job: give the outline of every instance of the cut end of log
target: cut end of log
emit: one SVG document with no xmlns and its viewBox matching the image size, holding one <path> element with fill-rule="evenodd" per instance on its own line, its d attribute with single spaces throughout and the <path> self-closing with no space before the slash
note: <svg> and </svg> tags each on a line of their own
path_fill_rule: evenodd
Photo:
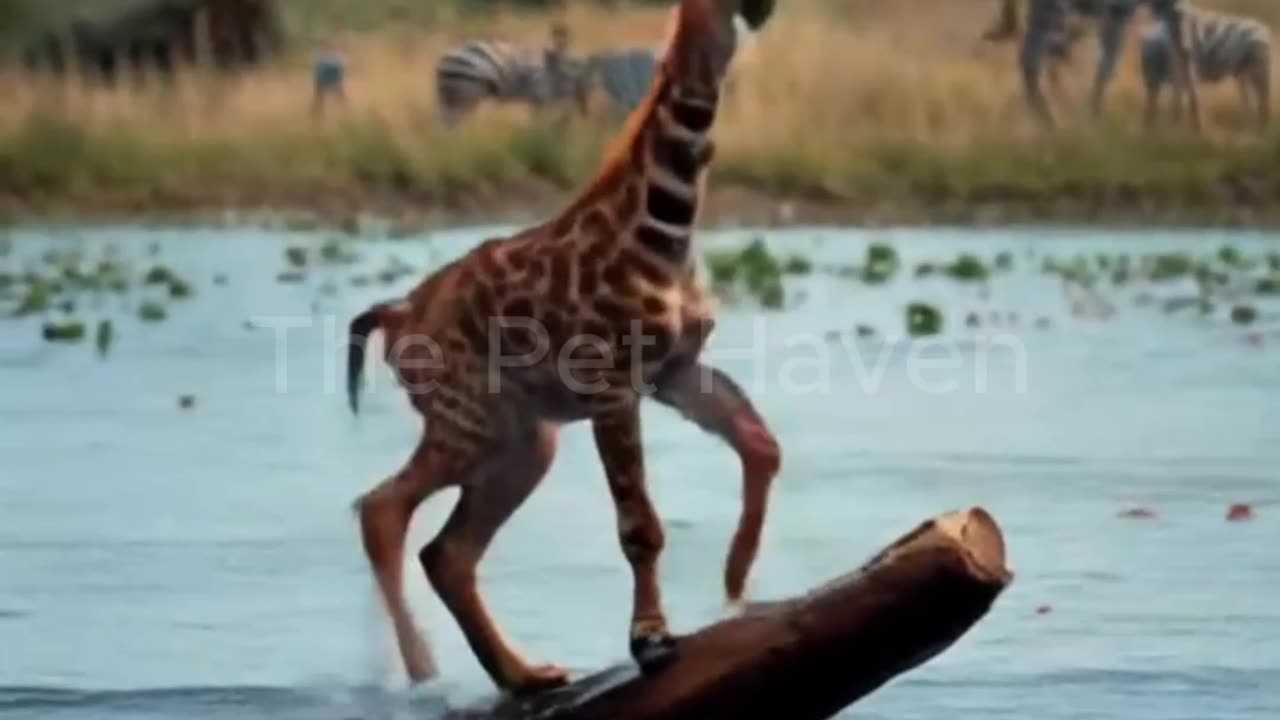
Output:
<svg viewBox="0 0 1280 720">
<path fill-rule="evenodd" d="M 963 548 L 974 567 L 988 577 L 1007 583 L 1012 577 L 1012 572 L 1006 567 L 1006 550 L 1003 536 L 993 517 L 983 507 L 974 507 L 964 511 L 957 511 L 943 515 L 931 521 L 939 531 Z"/>
</svg>

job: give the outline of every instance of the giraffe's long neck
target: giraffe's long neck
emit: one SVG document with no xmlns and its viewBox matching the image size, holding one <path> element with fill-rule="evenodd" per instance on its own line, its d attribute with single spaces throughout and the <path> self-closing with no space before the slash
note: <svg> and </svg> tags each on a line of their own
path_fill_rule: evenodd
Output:
<svg viewBox="0 0 1280 720">
<path fill-rule="evenodd" d="M 695 92 L 671 78 L 663 78 L 656 85 L 642 123 L 637 129 L 629 155 L 627 182 L 635 189 L 639 202 L 624 202 L 617 208 L 619 228 L 631 228 L 624 241 L 679 269 L 686 267 L 690 259 L 692 233 L 702 198 L 705 174 L 713 155 L 713 144 L 709 136 L 718 108 L 718 90 L 701 88 Z"/>
</svg>

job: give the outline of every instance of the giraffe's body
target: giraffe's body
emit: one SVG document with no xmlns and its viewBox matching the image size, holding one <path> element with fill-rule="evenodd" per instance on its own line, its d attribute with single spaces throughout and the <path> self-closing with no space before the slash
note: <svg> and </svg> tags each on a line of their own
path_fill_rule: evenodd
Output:
<svg viewBox="0 0 1280 720">
<path fill-rule="evenodd" d="M 503 688 L 528 689 L 562 682 L 565 674 L 555 667 L 530 668 L 508 645 L 485 611 L 475 584 L 475 566 L 498 529 L 540 482 L 552 459 L 559 424 L 590 419 L 616 507 L 621 545 L 635 575 L 631 651 L 644 667 L 660 661 L 672 650 L 655 573 L 664 533 L 645 490 L 639 421 L 640 399 L 653 397 L 734 446 L 744 465 L 744 509 L 727 564 L 725 582 L 730 597 L 738 598 L 758 545 L 768 486 L 781 463 L 777 443 L 740 388 L 723 374 L 699 363 L 698 356 L 713 326 L 714 303 L 699 281 L 691 238 L 712 149 L 710 137 L 722 79 L 735 45 L 731 13 L 748 11 L 735 0 L 683 0 L 660 72 L 590 187 L 557 218 L 507 238 L 489 240 L 423 281 L 403 302 L 377 306 L 352 322 L 351 382 L 354 407 L 365 338 L 375 327 L 384 330 L 388 361 L 426 422 L 424 437 L 407 466 L 359 502 L 365 547 L 379 580 L 410 675 L 417 680 L 433 674 L 432 661 L 412 625 L 402 594 L 399 570 L 406 526 L 415 506 L 435 490 L 454 484 L 463 490 L 456 508 L 438 537 L 419 553 L 423 567 L 487 671 Z M 752 13 L 761 23 L 759 0 Z"/>
</svg>

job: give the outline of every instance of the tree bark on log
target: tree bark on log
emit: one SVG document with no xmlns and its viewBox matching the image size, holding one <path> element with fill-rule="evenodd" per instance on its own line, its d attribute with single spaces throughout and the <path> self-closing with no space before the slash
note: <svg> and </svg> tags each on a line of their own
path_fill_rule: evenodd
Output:
<svg viewBox="0 0 1280 720">
<path fill-rule="evenodd" d="M 565 687 L 526 698 L 507 699 L 488 709 L 454 716 L 506 720 L 812 720 L 831 717 L 896 676 L 922 664 L 946 649 L 983 616 L 1013 577 L 1005 565 L 1004 541 L 995 520 L 980 507 L 944 515 L 926 522 L 887 547 L 860 568 L 795 599 L 749 607 L 742 614 L 678 639 L 675 658 L 661 670 L 646 676 L 629 663 L 581 679 Z"/>
</svg>

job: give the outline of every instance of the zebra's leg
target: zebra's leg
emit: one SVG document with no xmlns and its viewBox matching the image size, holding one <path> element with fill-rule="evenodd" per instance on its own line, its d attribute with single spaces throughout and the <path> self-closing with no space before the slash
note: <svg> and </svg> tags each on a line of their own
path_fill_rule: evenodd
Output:
<svg viewBox="0 0 1280 720">
<path fill-rule="evenodd" d="M 1160 101 L 1163 90 L 1163 83 L 1157 82 L 1148 82 L 1146 85 L 1146 102 L 1144 116 L 1145 124 L 1148 129 L 1154 127 L 1158 118 Z"/>
<path fill-rule="evenodd" d="M 1046 53 L 1049 28 L 1043 27 L 1043 23 L 1033 22 L 1029 23 L 1020 48 L 1019 60 L 1025 98 L 1031 112 L 1042 126 L 1051 129 L 1054 125 L 1054 120 L 1041 87 L 1041 73 Z"/>
<path fill-rule="evenodd" d="M 999 3 L 997 16 L 990 27 L 982 35 L 982 39 L 989 42 L 1002 42 L 1016 37 L 1020 24 L 1018 5 L 1021 0 L 1000 0 Z"/>
<path fill-rule="evenodd" d="M 1117 62 L 1123 48 L 1124 36 L 1129 17 L 1129 11 L 1117 8 L 1109 11 L 1100 28 L 1100 53 L 1094 79 L 1091 100 L 1091 111 L 1095 120 L 1101 117 L 1104 108 L 1106 92 L 1114 76 Z"/>
<path fill-rule="evenodd" d="M 1257 103 L 1259 130 L 1265 130 L 1268 126 L 1270 121 L 1271 103 L 1270 91 L 1271 87 L 1271 71 L 1270 58 L 1266 57 L 1259 63 L 1254 75 L 1254 88 L 1255 98 Z"/>
</svg>

